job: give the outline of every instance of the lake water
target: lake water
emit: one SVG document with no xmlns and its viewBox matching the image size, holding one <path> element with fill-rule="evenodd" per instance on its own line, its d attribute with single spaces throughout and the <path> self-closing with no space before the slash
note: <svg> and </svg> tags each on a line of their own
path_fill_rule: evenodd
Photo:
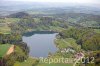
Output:
<svg viewBox="0 0 100 66">
<path fill-rule="evenodd" d="M 58 50 L 57 49 L 54 43 L 54 40 L 57 34 L 58 33 L 46 32 L 30 32 L 32 33 L 27 33 L 27 34 L 23 36 L 23 42 L 26 42 L 30 48 L 30 52 L 29 55 L 35 57 L 47 57 L 49 52 L 54 53 Z"/>
</svg>

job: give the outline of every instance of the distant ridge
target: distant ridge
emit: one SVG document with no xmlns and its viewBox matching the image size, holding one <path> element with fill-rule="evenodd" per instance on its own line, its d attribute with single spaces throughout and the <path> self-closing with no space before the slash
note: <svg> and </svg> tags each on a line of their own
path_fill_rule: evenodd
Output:
<svg viewBox="0 0 100 66">
<path fill-rule="evenodd" d="M 23 12 L 19 12 L 17 13 L 11 14 L 8 16 L 6 17 L 15 18 L 24 18 L 28 16 L 31 16 L 27 13 Z"/>
</svg>

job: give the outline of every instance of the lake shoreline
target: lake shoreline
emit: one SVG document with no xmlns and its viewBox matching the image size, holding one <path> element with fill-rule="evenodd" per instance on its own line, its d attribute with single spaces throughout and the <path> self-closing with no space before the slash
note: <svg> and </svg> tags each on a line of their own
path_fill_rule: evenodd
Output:
<svg viewBox="0 0 100 66">
<path fill-rule="evenodd" d="M 31 54 L 31 56 L 33 56 L 33 57 L 39 57 L 39 56 L 42 57 L 43 56 L 43 57 L 48 57 L 48 54 L 50 51 L 51 53 L 55 53 L 57 51 L 57 48 L 55 42 L 54 42 L 55 39 L 57 34 L 56 32 L 51 32 L 51 31 L 33 31 L 33 32 L 28 32 L 27 34 L 23 35 L 23 42 L 27 43 L 27 45 L 30 47 L 30 54 Z M 36 53 L 36 54 L 35 53 Z M 35 56 L 34 56 L 35 55 Z"/>
</svg>

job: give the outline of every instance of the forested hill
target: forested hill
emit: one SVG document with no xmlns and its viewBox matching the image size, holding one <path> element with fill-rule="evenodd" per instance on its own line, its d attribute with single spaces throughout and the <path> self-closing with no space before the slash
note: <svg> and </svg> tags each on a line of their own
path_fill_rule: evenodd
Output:
<svg viewBox="0 0 100 66">
<path fill-rule="evenodd" d="M 5 17 L 1 17 L 0 19 L 0 23 L 4 25 L 5 26 L 1 26 L 2 29 L 4 27 L 8 29 L 5 31 L 1 29 L 3 32 L 16 32 L 21 33 L 29 31 L 42 31 L 44 30 L 49 31 L 47 30 L 52 31 L 58 31 L 58 32 L 63 30 L 67 28 L 72 26 L 73 27 L 79 27 L 77 28 L 81 27 L 85 28 L 89 27 L 87 28 L 92 28 L 96 29 L 95 28 L 99 29 L 100 27 L 100 15 L 87 14 L 81 13 L 67 13 L 51 14 L 30 14 L 27 12 L 16 12 L 18 13 L 14 13 L 9 15 Z"/>
<path fill-rule="evenodd" d="M 22 12 L 16 12 L 18 13 L 14 13 L 7 16 L 9 18 L 24 18 L 30 16 L 28 13 Z"/>
</svg>

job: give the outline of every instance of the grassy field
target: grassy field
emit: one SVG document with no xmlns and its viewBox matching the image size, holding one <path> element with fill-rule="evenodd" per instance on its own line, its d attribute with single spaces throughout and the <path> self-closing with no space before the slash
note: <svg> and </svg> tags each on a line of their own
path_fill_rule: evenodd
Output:
<svg viewBox="0 0 100 66">
<path fill-rule="evenodd" d="M 30 58 L 25 61 L 27 62 L 21 62 L 23 63 L 17 62 L 13 65 L 15 66 L 32 66 L 33 63 L 34 65 L 35 60 L 34 60 Z M 73 64 L 69 64 L 57 63 L 59 64 L 55 63 L 50 64 L 46 63 L 40 63 L 35 66 L 73 66 Z"/>
<path fill-rule="evenodd" d="M 3 44 L 5 45 L 0 45 L 0 57 L 3 57 L 7 52 L 11 45 L 9 44 Z"/>
<path fill-rule="evenodd" d="M 11 30 L 10 27 L 9 28 L 6 24 L 5 26 L 0 26 L 0 33 L 10 33 Z"/>
<path fill-rule="evenodd" d="M 73 66 L 73 63 L 50 63 L 52 64 L 46 63 L 37 63 L 36 59 L 30 57 L 30 59 L 29 57 L 26 61 L 22 62 L 17 62 L 13 65 L 15 66 Z M 35 65 L 33 65 L 33 64 L 34 64 Z"/>
<path fill-rule="evenodd" d="M 100 29 L 95 29 L 93 30 L 97 33 L 100 33 Z"/>
<path fill-rule="evenodd" d="M 37 66 L 74 66 L 71 64 L 62 64 L 64 63 L 54 64 L 55 63 L 51 64 L 46 63 L 42 64 L 38 64 Z"/>
<path fill-rule="evenodd" d="M 10 33 L 11 29 L 12 28 L 8 27 L 8 24 L 15 22 L 17 22 L 21 19 L 17 18 L 7 18 L 3 19 L 0 19 L 0 33 Z"/>
<path fill-rule="evenodd" d="M 36 63 L 36 60 L 31 58 L 28 58 L 26 61 L 22 62 L 17 62 L 13 65 L 16 66 L 31 66 Z"/>
<path fill-rule="evenodd" d="M 49 26 L 50 30 L 62 32 L 60 31 L 64 30 L 64 28 L 58 27 L 50 26 L 50 28 Z"/>
<path fill-rule="evenodd" d="M 17 22 L 21 19 L 19 18 L 7 18 L 3 19 L 0 19 L 0 22 L 10 23 L 15 22 Z"/>
<path fill-rule="evenodd" d="M 61 49 L 68 47 L 72 47 L 76 50 L 82 49 L 81 48 L 78 44 L 77 46 L 76 40 L 75 40 L 72 38 L 67 38 L 65 39 L 56 39 L 55 42 L 57 44 L 58 48 L 63 48 Z"/>
</svg>

